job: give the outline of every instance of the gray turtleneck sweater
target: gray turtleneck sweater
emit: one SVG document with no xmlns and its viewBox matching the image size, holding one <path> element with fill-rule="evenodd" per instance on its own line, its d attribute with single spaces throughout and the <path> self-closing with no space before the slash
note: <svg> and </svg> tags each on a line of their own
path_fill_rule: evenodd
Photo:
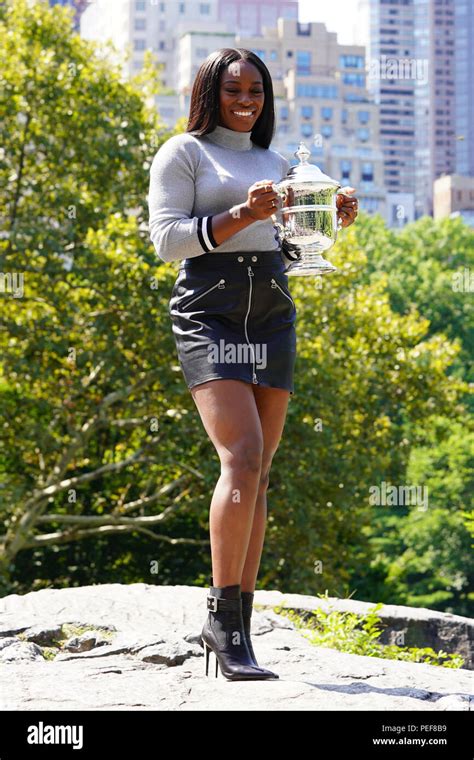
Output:
<svg viewBox="0 0 474 760">
<path fill-rule="evenodd" d="M 200 138 L 188 133 L 171 136 L 158 150 L 151 165 L 148 200 L 150 237 L 158 256 L 168 262 L 199 256 L 214 250 L 218 252 L 276 250 L 280 247 L 271 218 L 256 221 L 218 245 L 212 235 L 212 216 L 218 214 L 246 201 L 248 189 L 254 182 L 267 178 L 277 182 L 287 174 L 290 165 L 287 159 L 271 148 L 265 149 L 251 142 L 251 132 L 238 132 L 219 125 L 212 132 Z M 282 251 L 281 258 L 287 266 L 290 262 Z"/>
</svg>

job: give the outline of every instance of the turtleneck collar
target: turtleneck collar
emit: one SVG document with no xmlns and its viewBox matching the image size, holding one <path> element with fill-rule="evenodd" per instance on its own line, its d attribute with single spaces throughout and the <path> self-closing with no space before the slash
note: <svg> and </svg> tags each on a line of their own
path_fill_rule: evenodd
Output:
<svg viewBox="0 0 474 760">
<path fill-rule="evenodd" d="M 221 125 L 217 125 L 213 131 L 206 134 L 206 137 L 216 144 L 232 149 L 244 151 L 249 150 L 253 147 L 253 143 L 251 139 L 251 131 L 245 132 L 241 132 L 227 128 Z"/>
</svg>

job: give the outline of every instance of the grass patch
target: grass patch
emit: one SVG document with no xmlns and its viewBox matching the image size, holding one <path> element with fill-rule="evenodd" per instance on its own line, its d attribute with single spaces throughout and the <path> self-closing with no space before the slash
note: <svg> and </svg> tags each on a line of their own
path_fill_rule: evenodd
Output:
<svg viewBox="0 0 474 760">
<path fill-rule="evenodd" d="M 312 645 L 327 647 L 351 654 L 422 663 L 455 669 L 463 667 L 464 661 L 461 655 L 447 653 L 442 650 L 436 652 L 430 647 L 424 648 L 382 644 L 379 639 L 383 629 L 383 622 L 378 613 L 384 604 L 378 603 L 365 614 L 359 615 L 355 613 L 332 610 L 327 612 L 320 608 L 304 613 L 297 613 L 294 609 L 278 606 L 272 608 L 276 613 L 288 618 Z M 318 596 L 329 602 L 327 592 Z"/>
</svg>

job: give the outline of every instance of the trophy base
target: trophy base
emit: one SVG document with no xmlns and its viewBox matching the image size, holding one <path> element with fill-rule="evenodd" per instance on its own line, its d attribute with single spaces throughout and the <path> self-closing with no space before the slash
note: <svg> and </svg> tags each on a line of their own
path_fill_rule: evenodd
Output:
<svg viewBox="0 0 474 760">
<path fill-rule="evenodd" d="M 320 275 L 329 274 L 337 270 L 337 268 L 325 259 L 318 253 L 306 253 L 302 258 L 296 261 L 292 262 L 285 272 L 288 275 L 306 276 L 313 275 Z"/>
</svg>

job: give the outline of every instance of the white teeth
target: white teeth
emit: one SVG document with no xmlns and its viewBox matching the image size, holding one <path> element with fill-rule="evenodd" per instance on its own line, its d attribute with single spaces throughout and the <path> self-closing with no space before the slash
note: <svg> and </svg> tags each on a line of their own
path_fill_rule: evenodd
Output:
<svg viewBox="0 0 474 760">
<path fill-rule="evenodd" d="M 253 115 L 253 112 L 234 112 L 236 115 L 241 116 L 249 116 Z"/>
</svg>

